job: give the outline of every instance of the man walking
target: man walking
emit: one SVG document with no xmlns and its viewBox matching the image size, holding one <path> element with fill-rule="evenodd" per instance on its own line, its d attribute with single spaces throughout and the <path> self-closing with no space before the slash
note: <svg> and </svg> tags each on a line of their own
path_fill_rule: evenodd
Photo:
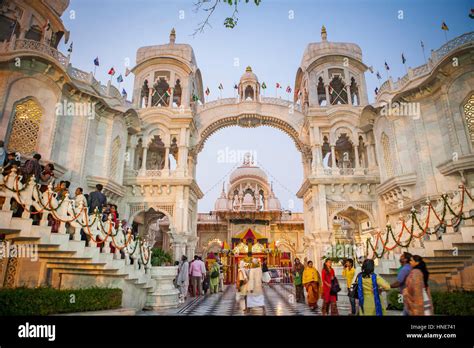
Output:
<svg viewBox="0 0 474 348">
<path fill-rule="evenodd" d="M 191 277 L 192 289 L 192 295 L 193 297 L 197 295 L 198 296 L 202 294 L 202 282 L 206 273 L 205 263 L 201 260 L 200 260 L 199 256 L 195 255 L 194 258 L 194 263 L 193 261 L 190 267 L 189 273 Z"/>
<path fill-rule="evenodd" d="M 401 266 L 398 272 L 397 277 L 397 281 L 391 284 L 390 287 L 393 288 L 399 288 L 400 294 L 403 294 L 403 291 L 406 286 L 405 282 L 407 278 L 411 271 L 411 266 L 409 262 L 413 255 L 407 252 L 404 252 L 400 257 L 400 262 Z M 408 313 L 406 309 L 405 302 L 404 304 L 403 315 L 408 315 Z"/>
<path fill-rule="evenodd" d="M 189 264 L 185 255 L 183 255 L 179 267 L 179 268 L 177 280 L 178 287 L 179 285 L 180 296 L 183 301 L 185 301 L 187 296 L 189 285 Z"/>
</svg>

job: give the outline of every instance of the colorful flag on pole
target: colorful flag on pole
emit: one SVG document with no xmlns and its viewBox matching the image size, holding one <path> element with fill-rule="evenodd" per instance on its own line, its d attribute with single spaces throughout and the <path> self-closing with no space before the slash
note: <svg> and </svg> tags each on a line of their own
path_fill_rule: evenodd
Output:
<svg viewBox="0 0 474 348">
<path fill-rule="evenodd" d="M 292 90 L 290 86 L 287 86 L 286 91 L 287 93 L 291 93 Z"/>
<path fill-rule="evenodd" d="M 210 93 L 210 91 L 209 87 L 207 87 L 205 93 L 207 97 Z"/>
<path fill-rule="evenodd" d="M 280 84 L 277 82 L 276 84 L 276 88 L 282 88 Z"/>
<path fill-rule="evenodd" d="M 193 94 L 192 99 L 194 101 L 198 101 L 199 99 L 199 97 L 195 94 Z"/>
<path fill-rule="evenodd" d="M 474 19 L 474 9 L 471 9 L 470 12 L 469 17 L 472 19 Z"/>
<path fill-rule="evenodd" d="M 68 49 L 69 54 L 70 53 L 72 53 L 73 49 L 73 43 L 72 41 Z"/>
<path fill-rule="evenodd" d="M 125 73 L 125 77 L 126 77 L 130 74 L 131 70 L 127 67 Z"/>
<path fill-rule="evenodd" d="M 171 96 L 171 87 L 170 87 L 165 91 L 164 95 L 167 97 Z"/>
<path fill-rule="evenodd" d="M 94 64 L 95 66 L 99 66 L 99 59 L 97 56 L 94 60 Z"/>
<path fill-rule="evenodd" d="M 423 50 L 425 48 L 424 43 L 421 39 L 420 43 L 421 41 L 421 46 Z"/>
<path fill-rule="evenodd" d="M 386 61 L 385 64 L 385 68 L 387 71 L 391 69 L 389 67 Z"/>
<path fill-rule="evenodd" d="M 126 90 L 123 88 L 122 91 L 122 96 L 126 96 L 127 94 Z"/>
<path fill-rule="evenodd" d="M 261 86 L 262 89 L 266 89 L 267 87 L 264 81 Z"/>
<path fill-rule="evenodd" d="M 406 57 L 405 59 L 403 52 L 401 56 L 402 60 L 402 64 L 405 64 L 406 61 Z"/>
<path fill-rule="evenodd" d="M 108 74 L 112 76 L 115 75 L 115 71 L 113 67 L 109 70 Z"/>
<path fill-rule="evenodd" d="M 379 80 L 382 78 L 379 72 L 380 71 L 377 71 L 376 76 Z"/>
<path fill-rule="evenodd" d="M 221 82 L 218 87 L 219 90 L 223 90 L 223 86 Z"/>
<path fill-rule="evenodd" d="M 236 84 L 234 84 L 234 89 L 238 89 L 238 85 Z"/>
<path fill-rule="evenodd" d="M 445 22 L 443 22 L 441 28 L 442 30 L 446 31 L 450 30 L 449 29 Z"/>
<path fill-rule="evenodd" d="M 121 74 L 117 77 L 117 82 L 119 83 L 123 82 L 123 78 Z"/>
<path fill-rule="evenodd" d="M 378 87 L 376 87 L 374 93 L 375 91 L 375 95 L 379 94 L 378 93 Z"/>
</svg>

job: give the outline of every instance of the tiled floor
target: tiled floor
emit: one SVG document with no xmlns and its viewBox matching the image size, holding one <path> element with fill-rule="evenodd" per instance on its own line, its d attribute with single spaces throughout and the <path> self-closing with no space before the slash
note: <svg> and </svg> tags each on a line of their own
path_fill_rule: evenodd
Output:
<svg viewBox="0 0 474 348">
<path fill-rule="evenodd" d="M 239 304 L 236 300 L 236 293 L 235 286 L 226 286 L 225 291 L 217 294 L 209 294 L 195 298 L 190 298 L 183 304 L 179 308 L 160 311 L 145 311 L 137 313 L 139 315 L 192 315 L 201 316 L 205 315 L 220 316 L 244 316 L 243 311 L 239 309 Z M 294 287 L 291 285 L 274 285 L 270 286 L 266 285 L 264 288 L 264 292 L 266 308 L 266 315 L 275 316 L 297 315 L 310 316 L 321 315 L 320 310 L 311 311 L 306 304 L 296 303 L 294 295 Z M 338 307 L 340 315 L 348 315 L 350 311 L 350 305 L 347 295 L 341 294 L 338 299 Z M 255 308 L 249 315 L 259 315 L 263 314 L 261 310 Z M 399 315 L 399 312 L 388 312 L 387 315 Z M 321 307 L 321 299 L 318 306 Z"/>
</svg>

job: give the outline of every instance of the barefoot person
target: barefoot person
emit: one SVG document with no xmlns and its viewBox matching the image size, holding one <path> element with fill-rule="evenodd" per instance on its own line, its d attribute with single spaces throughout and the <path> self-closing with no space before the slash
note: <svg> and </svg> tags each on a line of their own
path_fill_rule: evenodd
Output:
<svg viewBox="0 0 474 348">
<path fill-rule="evenodd" d="M 247 307 L 247 292 L 248 278 L 247 271 L 245 268 L 245 263 L 242 259 L 239 264 L 238 274 L 237 279 L 237 286 L 238 296 L 240 303 L 240 307 L 244 310 L 242 311 L 247 312 L 248 308 Z"/>
<path fill-rule="evenodd" d="M 307 300 L 309 307 L 313 310 L 318 308 L 317 304 L 319 297 L 319 292 L 320 280 L 319 275 L 317 271 L 313 266 L 313 262 L 308 260 L 307 265 L 304 269 L 302 282 L 307 292 Z"/>
<path fill-rule="evenodd" d="M 265 305 L 262 284 L 262 270 L 260 265 L 258 259 L 254 258 L 252 261 L 252 267 L 249 272 L 249 280 L 247 290 L 248 291 L 247 298 L 247 306 L 249 309 L 254 308 L 263 308 L 263 313 L 265 316 Z"/>
</svg>

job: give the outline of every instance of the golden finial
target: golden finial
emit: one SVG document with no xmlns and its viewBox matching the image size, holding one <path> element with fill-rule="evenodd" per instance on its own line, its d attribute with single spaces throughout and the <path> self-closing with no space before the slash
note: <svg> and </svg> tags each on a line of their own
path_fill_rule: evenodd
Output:
<svg viewBox="0 0 474 348">
<path fill-rule="evenodd" d="M 325 26 L 323 25 L 321 29 L 321 37 L 322 41 L 327 41 L 327 32 Z"/>
<path fill-rule="evenodd" d="M 176 38 L 176 33 L 175 28 L 172 28 L 170 35 L 170 43 L 173 43 L 174 45 Z"/>
<path fill-rule="evenodd" d="M 252 72 L 252 68 L 249 66 L 247 66 L 246 71 L 247 72 Z"/>
</svg>

